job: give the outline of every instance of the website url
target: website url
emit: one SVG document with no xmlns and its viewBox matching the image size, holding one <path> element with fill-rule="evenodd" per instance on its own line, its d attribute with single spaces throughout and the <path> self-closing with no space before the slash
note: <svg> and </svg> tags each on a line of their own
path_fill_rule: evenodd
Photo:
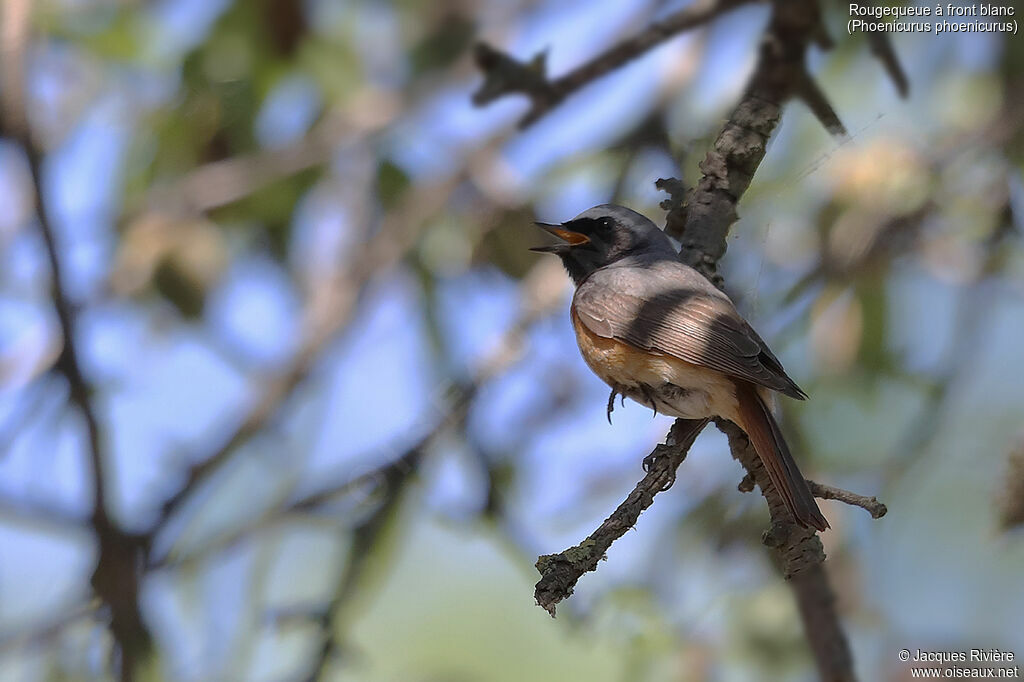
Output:
<svg viewBox="0 0 1024 682">
<path fill-rule="evenodd" d="M 930 668 L 910 668 L 911 678 L 930 679 L 1011 679 L 1020 678 L 1020 666 L 1010 667 Z"/>
</svg>

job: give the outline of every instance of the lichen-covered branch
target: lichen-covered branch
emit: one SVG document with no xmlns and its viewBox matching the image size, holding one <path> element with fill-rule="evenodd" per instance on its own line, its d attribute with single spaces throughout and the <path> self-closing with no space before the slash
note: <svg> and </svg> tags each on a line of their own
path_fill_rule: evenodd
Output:
<svg viewBox="0 0 1024 682">
<path fill-rule="evenodd" d="M 792 97 L 802 98 L 830 132 L 845 134 L 831 106 L 806 70 L 806 50 L 812 42 L 824 44 L 819 5 L 815 0 L 794 1 L 774 0 L 772 15 L 761 44 L 759 61 L 743 95 L 700 168 L 704 174 L 683 203 L 675 202 L 669 213 L 666 229 L 682 241 L 681 258 L 719 286 L 723 284 L 716 265 L 725 252 L 728 232 L 737 218 L 737 206 L 766 152 L 768 139 L 778 124 L 783 104 Z M 777 491 L 771 485 L 757 455 L 741 430 L 729 422 L 717 419 L 716 425 L 728 436 L 733 457 L 740 461 L 761 489 L 769 507 L 773 527 L 765 535 L 765 542 L 776 549 L 781 559 L 783 572 L 794 592 L 808 641 L 822 681 L 845 682 L 855 679 L 849 646 L 835 607 L 835 598 L 823 566 L 825 555 L 816 533 L 796 525 Z"/>
<path fill-rule="evenodd" d="M 759 60 L 740 100 L 729 116 L 713 146 L 699 166 L 703 176 L 682 201 L 677 185 L 671 199 L 662 205 L 669 210 L 666 220 L 666 232 L 681 241 L 681 259 L 721 287 L 722 281 L 717 272 L 717 263 L 726 252 L 726 239 L 732 225 L 738 219 L 737 206 L 765 155 L 769 138 L 778 125 L 784 103 L 795 96 L 805 101 L 830 132 L 845 135 L 845 130 L 825 96 L 806 70 L 806 51 L 811 42 L 821 42 L 822 29 L 817 1 L 785 1 L 773 2 L 772 16 L 761 42 Z"/>
<path fill-rule="evenodd" d="M 783 574 L 793 589 L 804 626 L 805 634 L 816 662 L 821 679 L 830 682 L 852 682 L 855 678 L 851 653 L 835 607 L 835 597 L 824 568 L 825 554 L 820 540 L 815 531 L 797 526 L 779 494 L 775 491 L 759 458 L 744 432 L 727 420 L 716 420 L 716 426 L 727 436 L 732 454 L 745 468 L 761 490 L 768 504 L 772 525 L 762 538 L 763 543 L 777 550 Z"/>
<path fill-rule="evenodd" d="M 542 577 L 535 587 L 536 602 L 554 617 L 557 604 L 571 595 L 577 582 L 582 575 L 595 569 L 613 542 L 635 525 L 641 513 L 653 503 L 654 496 L 668 488 L 675 477 L 675 472 L 682 463 L 695 439 L 707 424 L 708 420 L 680 420 L 675 422 L 664 444 L 658 446 L 652 454 L 652 463 L 646 475 L 620 505 L 594 532 L 578 545 L 558 553 L 539 557 L 536 566 Z"/>
</svg>

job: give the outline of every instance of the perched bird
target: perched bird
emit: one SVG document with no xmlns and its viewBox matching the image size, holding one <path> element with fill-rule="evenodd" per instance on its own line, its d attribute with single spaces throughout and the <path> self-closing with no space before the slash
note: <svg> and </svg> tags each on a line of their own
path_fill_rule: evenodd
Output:
<svg viewBox="0 0 1024 682">
<path fill-rule="evenodd" d="M 561 242 L 530 250 L 558 255 L 576 286 L 569 313 L 581 353 L 589 367 L 612 388 L 608 411 L 610 421 L 613 398 L 619 393 L 666 415 L 690 419 L 722 417 L 735 423 L 748 435 L 771 480 L 799 525 L 824 530 L 829 527 L 795 462 L 771 410 L 773 390 L 798 400 L 808 397 L 787 374 L 767 345 L 741 316 L 730 299 L 695 270 L 680 262 L 673 244 L 664 232 L 641 214 L 619 205 L 598 205 L 559 225 L 536 223 Z"/>
</svg>

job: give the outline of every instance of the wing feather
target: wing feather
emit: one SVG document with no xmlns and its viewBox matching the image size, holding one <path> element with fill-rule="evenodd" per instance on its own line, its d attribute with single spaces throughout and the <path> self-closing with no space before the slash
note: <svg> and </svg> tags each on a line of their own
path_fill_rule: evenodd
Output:
<svg viewBox="0 0 1024 682">
<path fill-rule="evenodd" d="M 608 268 L 597 271 L 578 288 L 574 300 L 576 314 L 590 331 L 605 338 L 614 338 L 645 350 L 676 357 L 801 399 L 807 397 L 787 374 L 765 343 L 738 313 L 730 300 L 694 270 L 674 261 L 661 262 L 625 268 Z"/>
</svg>

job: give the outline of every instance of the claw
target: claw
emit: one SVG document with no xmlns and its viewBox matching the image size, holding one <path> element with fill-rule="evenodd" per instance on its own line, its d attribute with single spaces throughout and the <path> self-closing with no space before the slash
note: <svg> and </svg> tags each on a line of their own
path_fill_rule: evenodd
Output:
<svg viewBox="0 0 1024 682">
<path fill-rule="evenodd" d="M 642 465 L 645 473 L 649 473 L 662 457 L 669 456 L 662 453 L 660 445 L 656 450 L 644 458 Z M 659 490 L 662 493 L 672 487 L 676 479 L 676 472 L 673 470 L 669 472 L 665 482 Z"/>
<path fill-rule="evenodd" d="M 611 416 L 614 409 L 614 400 L 618 392 L 613 386 L 610 394 L 607 405 L 607 410 L 606 412 L 608 422 L 611 426 L 612 422 Z"/>
</svg>

